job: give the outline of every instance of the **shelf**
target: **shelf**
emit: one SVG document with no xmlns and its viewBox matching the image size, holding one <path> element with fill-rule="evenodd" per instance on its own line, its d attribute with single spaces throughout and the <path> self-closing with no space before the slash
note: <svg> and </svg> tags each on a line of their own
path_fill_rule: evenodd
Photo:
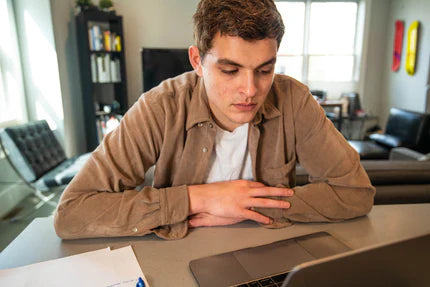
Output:
<svg viewBox="0 0 430 287">
<path fill-rule="evenodd" d="M 108 122 L 112 116 L 119 120 L 128 108 L 126 73 L 126 66 L 122 17 L 111 13 L 95 10 L 93 11 L 83 11 L 76 16 L 76 22 L 82 95 L 82 101 L 84 116 L 87 151 L 91 152 L 99 145 L 109 128 Z M 95 109 L 95 106 L 114 105 L 118 105 L 114 112 L 106 113 L 102 110 Z"/>
<path fill-rule="evenodd" d="M 90 52 L 89 50 L 90 54 L 106 54 L 121 55 L 121 52 L 119 51 L 107 51 L 99 50 L 101 51 L 90 50 Z"/>
<path fill-rule="evenodd" d="M 115 85 L 122 84 L 121 80 L 120 82 L 92 82 L 92 84 L 97 85 Z"/>
</svg>

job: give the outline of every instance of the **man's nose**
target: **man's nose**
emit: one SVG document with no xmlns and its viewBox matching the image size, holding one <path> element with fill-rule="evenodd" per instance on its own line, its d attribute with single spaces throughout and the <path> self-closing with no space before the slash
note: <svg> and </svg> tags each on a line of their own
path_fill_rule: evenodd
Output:
<svg viewBox="0 0 430 287">
<path fill-rule="evenodd" d="M 248 98 L 254 97 L 256 95 L 257 91 L 256 78 L 253 71 L 248 71 L 245 75 L 243 80 L 243 84 L 242 93 Z"/>
</svg>

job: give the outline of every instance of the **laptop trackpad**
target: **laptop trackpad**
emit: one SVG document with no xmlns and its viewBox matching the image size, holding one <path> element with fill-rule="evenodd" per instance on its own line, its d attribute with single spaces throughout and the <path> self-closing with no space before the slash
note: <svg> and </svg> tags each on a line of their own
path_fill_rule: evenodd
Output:
<svg viewBox="0 0 430 287">
<path fill-rule="evenodd" d="M 311 255 L 293 239 L 276 242 L 268 245 L 260 246 L 257 248 L 250 248 L 233 252 L 234 257 L 238 260 L 244 269 L 251 275 L 253 279 L 259 278 L 270 275 L 283 272 L 290 270 L 295 266 L 301 263 L 315 259 L 316 258 Z"/>
</svg>

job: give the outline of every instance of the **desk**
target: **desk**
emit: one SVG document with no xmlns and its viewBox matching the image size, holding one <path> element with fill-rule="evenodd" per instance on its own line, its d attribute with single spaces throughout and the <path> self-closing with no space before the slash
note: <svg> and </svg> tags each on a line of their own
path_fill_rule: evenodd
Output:
<svg viewBox="0 0 430 287">
<path fill-rule="evenodd" d="M 190 260 L 237 249 L 269 243 L 277 240 L 284 239 L 319 231 L 328 231 L 351 248 L 355 249 L 376 244 L 391 242 L 430 233 L 430 225 L 427 221 L 430 217 L 430 204 L 406 204 L 404 205 L 385 205 L 375 206 L 368 216 L 340 223 L 318 224 L 297 224 L 281 229 L 266 229 L 252 222 L 244 222 L 232 226 L 199 228 L 192 230 L 187 237 L 181 240 L 169 241 L 161 240 L 152 235 L 141 237 L 85 239 L 77 240 L 62 240 L 55 235 L 52 218 L 45 218 L 35 219 L 0 255 L 0 269 L 9 268 L 90 251 L 110 246 L 115 249 L 123 246 L 132 245 L 139 263 L 151 286 L 197 286 L 188 266 Z"/>
</svg>

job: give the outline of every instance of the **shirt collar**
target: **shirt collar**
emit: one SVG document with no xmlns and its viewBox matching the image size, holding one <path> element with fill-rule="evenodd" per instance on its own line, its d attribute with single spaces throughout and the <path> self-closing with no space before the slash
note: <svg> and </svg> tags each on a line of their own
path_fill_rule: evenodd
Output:
<svg viewBox="0 0 430 287">
<path fill-rule="evenodd" d="M 201 122 L 207 122 L 212 120 L 206 92 L 204 84 L 203 78 L 199 77 L 196 85 L 192 93 L 189 108 L 187 115 L 186 128 L 187 131 L 195 125 Z M 278 117 L 282 114 L 275 105 L 275 95 L 273 85 L 263 105 L 261 106 L 253 120 L 251 121 L 255 126 L 261 123 L 263 119 L 268 120 Z"/>
</svg>

